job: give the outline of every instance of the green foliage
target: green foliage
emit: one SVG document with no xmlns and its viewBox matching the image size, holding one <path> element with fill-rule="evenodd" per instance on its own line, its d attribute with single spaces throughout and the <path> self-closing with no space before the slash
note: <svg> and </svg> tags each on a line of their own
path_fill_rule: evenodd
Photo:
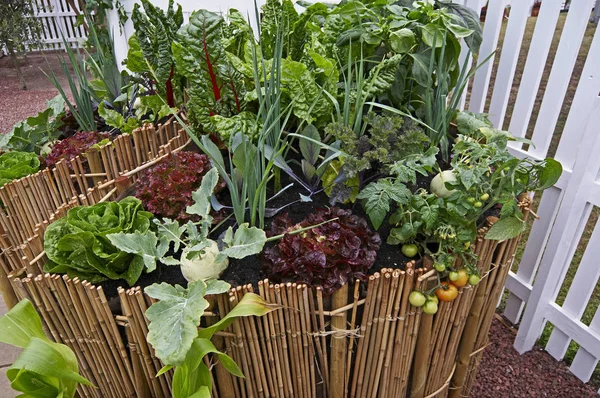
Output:
<svg viewBox="0 0 600 398">
<path fill-rule="evenodd" d="M 18 0 L 3 0 L 0 4 L 0 14 L 3 18 L 0 18 L 0 48 L 6 48 L 10 54 L 22 52 L 27 48 L 40 47 L 43 36 L 43 28 L 41 20 L 37 18 L 33 18 L 35 1 L 33 2 Z"/>
<path fill-rule="evenodd" d="M 51 99 L 46 101 L 47 108 L 36 116 L 32 116 L 14 125 L 12 129 L 7 133 L 0 136 L 0 149 L 5 151 L 12 150 L 16 151 L 41 153 L 44 145 L 57 139 L 60 134 L 59 129 L 62 125 L 61 117 L 65 115 L 65 103 L 62 97 L 59 95 Z"/>
<path fill-rule="evenodd" d="M 67 40 L 63 37 L 63 42 L 67 56 L 67 61 L 61 56 L 60 63 L 62 71 L 67 80 L 68 86 L 72 96 L 67 95 L 56 73 L 51 69 L 44 73 L 51 83 L 59 92 L 78 124 L 80 130 L 87 131 L 97 131 L 97 126 L 95 112 L 95 108 L 97 104 L 94 99 L 93 90 L 87 75 L 87 64 L 82 54 L 77 50 L 73 50 Z M 69 98 L 72 97 L 73 101 Z"/>
<path fill-rule="evenodd" d="M 25 299 L 21 301 L 6 314 L 0 318 L 0 342 L 22 348 L 23 352 L 7 370 L 6 375 L 10 381 L 12 389 L 22 392 L 21 396 L 35 398 L 56 397 L 71 398 L 75 396 L 77 384 L 92 385 L 88 380 L 80 376 L 76 356 L 70 348 L 64 345 L 53 342 L 44 335 L 42 328 L 42 322 L 37 312 L 29 300 Z"/>
<path fill-rule="evenodd" d="M 121 233 L 144 233 L 149 231 L 152 214 L 142 210 L 141 202 L 137 198 L 129 197 L 119 202 L 105 202 L 90 206 L 82 206 L 71 209 L 66 216 L 49 225 L 45 232 L 44 239 L 44 248 L 49 260 L 45 266 L 45 272 L 65 273 L 93 283 L 100 282 L 107 279 L 125 279 L 130 286 L 138 280 L 144 268 L 144 259 L 140 257 L 117 249 L 110 241 L 107 235 Z"/>
<path fill-rule="evenodd" d="M 171 44 L 177 40 L 177 32 L 183 23 L 183 15 L 181 5 L 174 9 L 174 1 L 170 0 L 166 11 L 161 10 L 147 0 L 141 0 L 142 8 L 137 2 L 134 6 L 131 17 L 135 30 L 135 36 L 129 39 L 129 49 L 126 64 L 129 70 L 147 77 L 154 81 L 155 89 L 168 105 L 172 107 L 176 105 L 176 96 L 181 97 L 181 76 L 175 75 L 174 58 Z"/>
<path fill-rule="evenodd" d="M 188 115 L 197 133 L 215 131 L 211 116 L 218 115 L 224 118 L 229 118 L 241 112 L 244 105 L 245 88 L 240 73 L 230 66 L 225 51 L 225 45 L 232 44 L 224 42 L 224 34 L 225 20 L 221 15 L 204 10 L 200 10 L 193 13 L 188 24 L 181 28 L 176 42 L 171 45 L 178 72 L 187 78 L 189 86 L 187 92 L 189 99 L 187 103 Z M 254 40 L 252 35 L 242 35 L 248 40 Z"/>
<path fill-rule="evenodd" d="M 173 397 L 185 397 L 210 395 L 212 381 L 209 368 L 203 363 L 203 358 L 210 353 L 217 356 L 221 364 L 233 375 L 243 377 L 239 368 L 229 356 L 217 350 L 210 340 L 215 333 L 228 327 L 239 316 L 261 316 L 280 307 L 264 302 L 259 296 L 250 293 L 245 295 L 235 307 L 217 323 L 200 331 L 198 329 L 203 312 L 210 305 L 204 296 L 224 293 L 231 287 L 227 283 L 215 280 L 190 282 L 186 289 L 178 285 L 172 286 L 165 283 L 152 285 L 144 289 L 147 295 L 158 300 L 147 310 L 146 315 L 150 321 L 147 340 L 154 347 L 156 355 L 166 365 L 159 374 L 175 366 L 172 389 Z"/>
<path fill-rule="evenodd" d="M 0 187 L 15 179 L 21 178 L 34 173 L 38 171 L 40 166 L 40 162 L 36 154 L 24 152 L 8 152 L 0 155 Z"/>
</svg>

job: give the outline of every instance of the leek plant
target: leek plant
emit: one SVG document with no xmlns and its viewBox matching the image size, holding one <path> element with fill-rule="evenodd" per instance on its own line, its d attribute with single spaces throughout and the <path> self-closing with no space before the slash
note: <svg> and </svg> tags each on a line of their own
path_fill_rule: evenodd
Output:
<svg viewBox="0 0 600 398">
<path fill-rule="evenodd" d="M 66 77 L 73 99 L 73 101 L 69 98 L 62 86 L 55 72 L 50 68 L 49 73 L 43 72 L 54 87 L 58 90 L 78 124 L 80 129 L 86 131 L 97 131 L 97 126 L 95 116 L 95 104 L 91 94 L 93 91 L 90 85 L 86 71 L 87 64 L 85 60 L 79 52 L 72 49 L 70 45 L 63 35 L 62 39 L 67 55 L 67 60 L 61 57 L 60 62 L 61 69 Z M 69 70 L 69 64 L 72 68 L 74 73 Z"/>
<path fill-rule="evenodd" d="M 282 155 L 287 145 L 283 136 L 284 128 L 291 114 L 291 107 L 282 110 L 280 101 L 282 93 L 280 80 L 283 48 L 283 31 L 280 27 L 278 31 L 272 60 L 266 60 L 263 56 L 263 51 L 258 51 L 261 47 L 261 41 L 253 45 L 252 51 L 255 89 L 259 106 L 257 117 L 257 125 L 261 126 L 255 143 L 241 133 L 230 136 L 227 167 L 223 156 L 218 148 L 207 135 L 199 137 L 176 115 L 177 119 L 184 127 L 192 139 L 209 158 L 227 185 L 236 222 L 240 225 L 245 222 L 264 229 L 267 199 L 267 184 L 272 178 L 276 167 L 287 167 Z M 213 207 L 218 209 L 223 207 L 213 201 Z"/>
</svg>

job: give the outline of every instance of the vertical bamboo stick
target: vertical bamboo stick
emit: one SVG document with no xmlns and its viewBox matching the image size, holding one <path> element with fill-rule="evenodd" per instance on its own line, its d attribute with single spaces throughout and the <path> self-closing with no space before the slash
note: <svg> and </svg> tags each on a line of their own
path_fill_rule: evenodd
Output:
<svg viewBox="0 0 600 398">
<path fill-rule="evenodd" d="M 345 387 L 346 363 L 347 344 L 345 331 L 346 327 L 346 313 L 344 312 L 332 317 L 331 322 L 332 329 L 335 333 L 332 334 L 331 343 L 331 353 L 330 386 L 330 397 L 335 398 L 340 398 L 344 397 Z M 345 306 L 348 300 L 348 284 L 346 283 L 339 289 L 332 294 L 332 309 L 336 309 Z"/>
</svg>

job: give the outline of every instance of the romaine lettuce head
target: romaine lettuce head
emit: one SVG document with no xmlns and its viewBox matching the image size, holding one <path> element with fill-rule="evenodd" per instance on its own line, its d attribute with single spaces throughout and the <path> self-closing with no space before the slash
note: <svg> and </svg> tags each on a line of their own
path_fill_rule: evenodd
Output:
<svg viewBox="0 0 600 398">
<path fill-rule="evenodd" d="M 46 230 L 44 237 L 44 247 L 49 260 L 44 267 L 45 272 L 58 273 L 66 273 L 70 276 L 96 283 L 109 279 L 125 279 L 130 286 L 136 283 L 142 273 L 144 266 L 142 257 L 120 251 L 113 246 L 106 235 L 120 232 L 124 233 L 145 232 L 150 229 L 152 214 L 143 210 L 141 201 L 133 197 L 129 197 L 117 202 L 105 202 L 90 206 L 81 206 L 69 210 L 67 216 L 52 223 Z"/>
</svg>

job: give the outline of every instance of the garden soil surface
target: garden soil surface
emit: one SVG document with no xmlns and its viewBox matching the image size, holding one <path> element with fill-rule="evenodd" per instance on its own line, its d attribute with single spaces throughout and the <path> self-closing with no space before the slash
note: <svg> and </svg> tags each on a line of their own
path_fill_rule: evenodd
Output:
<svg viewBox="0 0 600 398">
<path fill-rule="evenodd" d="M 514 331 L 495 319 L 490 330 L 490 344 L 486 347 L 471 396 L 476 398 L 499 397 L 567 397 L 571 398 L 586 397 L 598 397 L 596 391 L 600 386 L 592 387 L 583 383 L 570 373 L 567 366 L 562 362 L 557 361 L 544 351 L 537 347 L 532 351 L 520 356 L 512 346 L 515 336 Z M 15 69 L 8 57 L 0 57 L 0 133 L 7 133 L 15 123 L 35 114 L 45 108 L 45 101 L 57 95 L 57 91 L 39 70 L 49 68 L 46 59 L 41 55 L 33 54 L 22 60 L 22 68 L 28 89 L 21 91 Z M 55 54 L 47 54 L 49 64 L 60 76 L 60 68 Z M 171 273 L 167 272 L 160 279 L 173 279 L 166 282 L 181 283 L 180 276 L 166 275 Z M 4 366 L 2 355 L 0 355 L 0 367 Z M 69 86 L 64 84 L 65 90 Z M 151 280 L 148 284 L 156 281 Z"/>
</svg>

